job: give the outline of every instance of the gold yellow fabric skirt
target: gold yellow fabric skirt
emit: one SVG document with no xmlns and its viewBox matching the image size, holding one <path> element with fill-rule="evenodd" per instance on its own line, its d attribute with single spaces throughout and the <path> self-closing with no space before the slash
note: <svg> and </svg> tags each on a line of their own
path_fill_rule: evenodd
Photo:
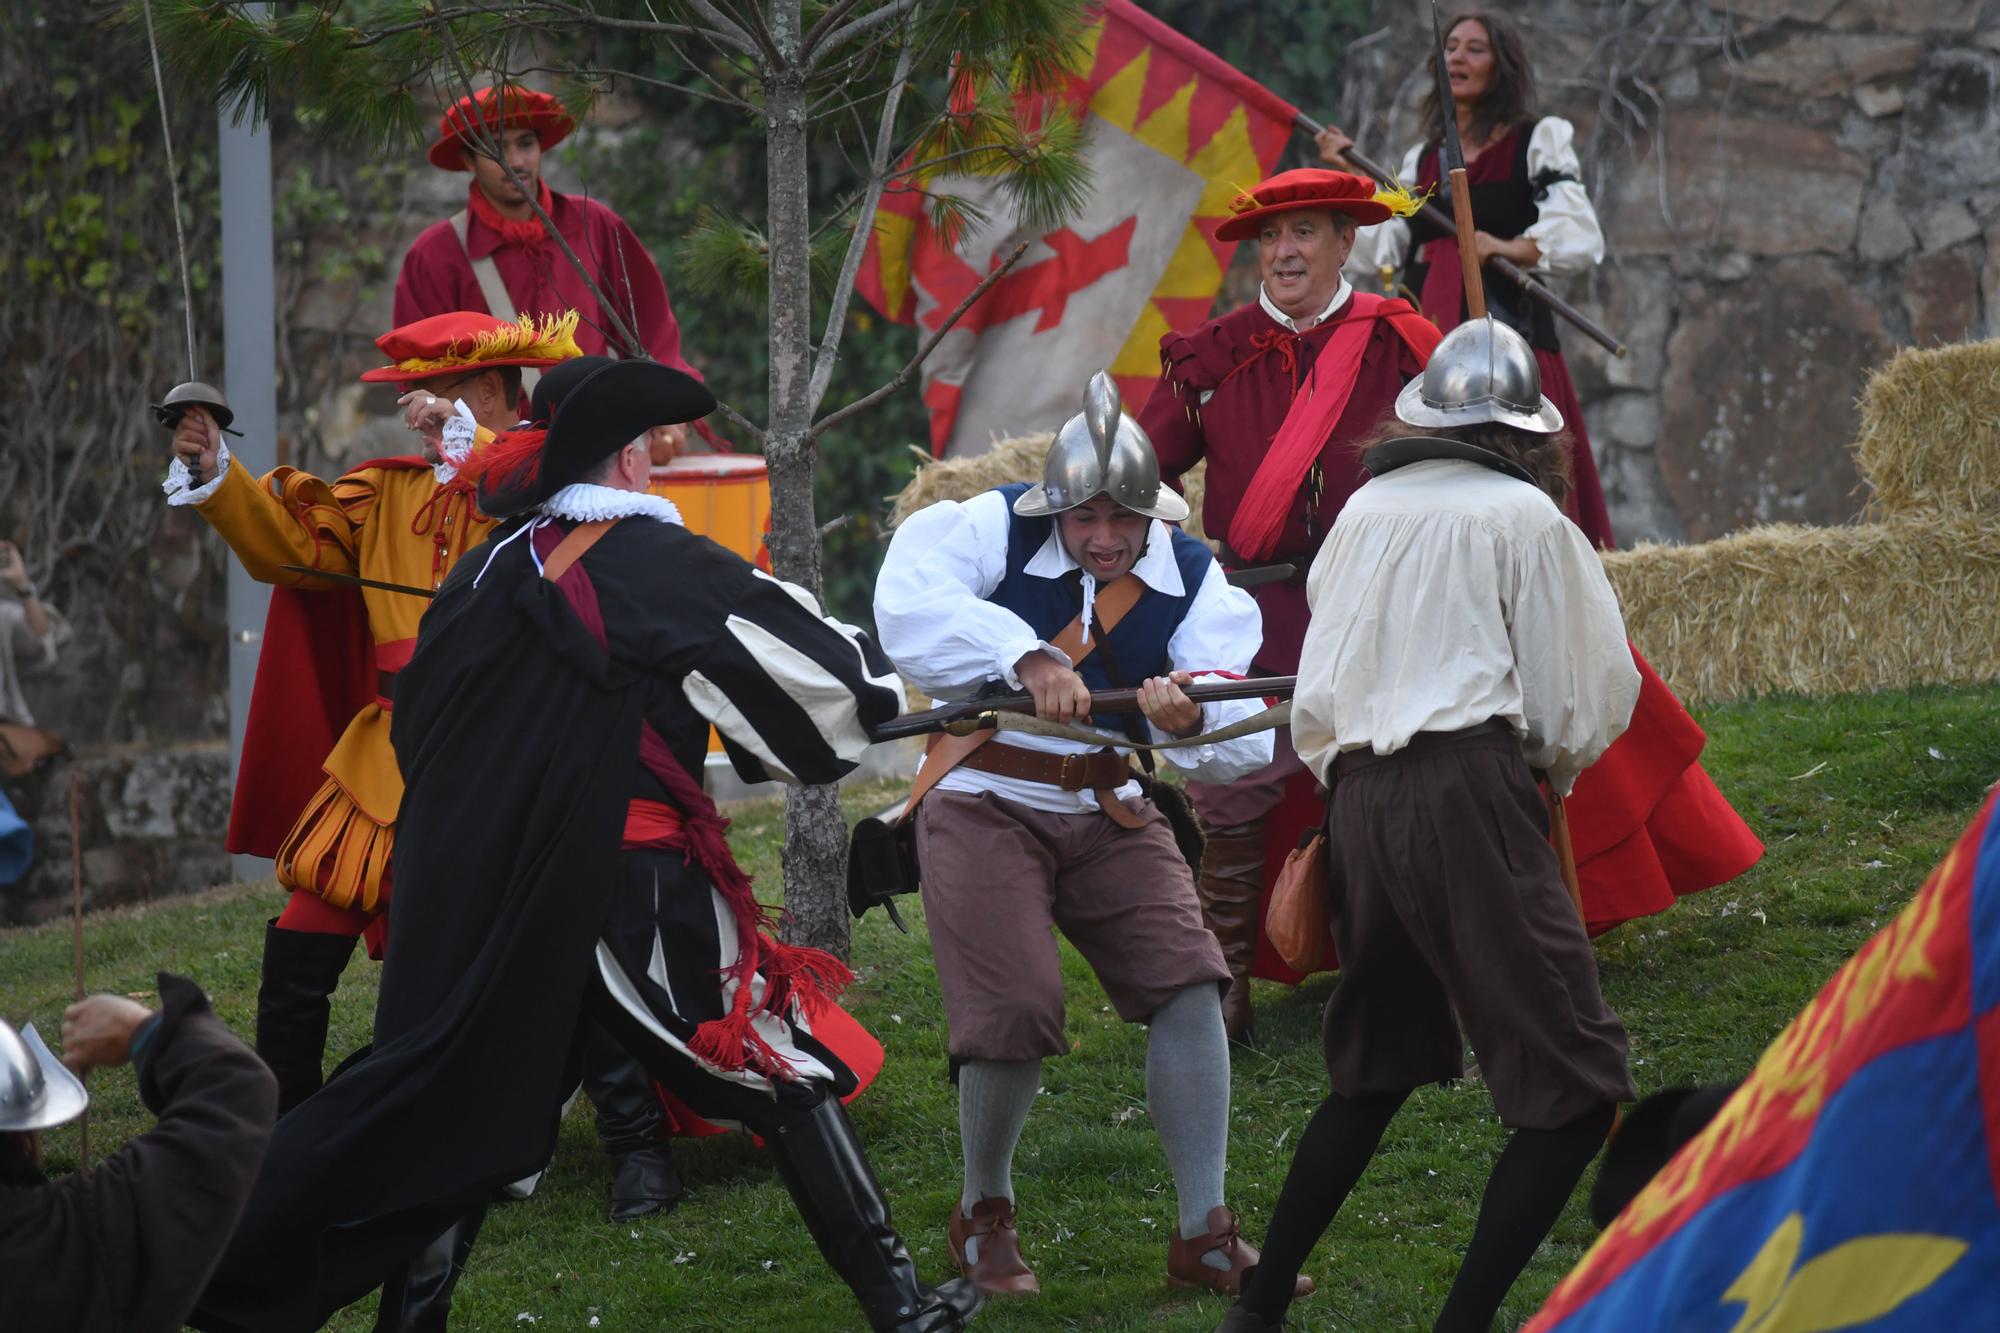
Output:
<svg viewBox="0 0 2000 1333">
<path fill-rule="evenodd" d="M 285 888 L 313 893 L 335 907 L 374 911 L 387 904 L 384 886 L 388 880 L 395 829 L 370 818 L 335 779 L 328 777 L 305 807 L 278 850 L 276 862 L 277 879 Z"/>
</svg>

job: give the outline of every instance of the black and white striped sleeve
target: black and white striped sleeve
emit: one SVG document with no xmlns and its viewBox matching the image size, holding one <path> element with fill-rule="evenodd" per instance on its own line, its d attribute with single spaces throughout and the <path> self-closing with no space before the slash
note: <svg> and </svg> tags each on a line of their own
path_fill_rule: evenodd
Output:
<svg viewBox="0 0 2000 1333">
<path fill-rule="evenodd" d="M 750 782 L 767 778 L 803 783 L 832 782 L 852 771 L 869 742 L 872 729 L 902 713 L 906 696 L 892 666 L 866 632 L 822 615 L 815 599 L 806 590 L 753 570 L 729 608 L 724 624 L 684 677 L 685 695 L 694 708 L 716 727 L 739 773 Z"/>
</svg>

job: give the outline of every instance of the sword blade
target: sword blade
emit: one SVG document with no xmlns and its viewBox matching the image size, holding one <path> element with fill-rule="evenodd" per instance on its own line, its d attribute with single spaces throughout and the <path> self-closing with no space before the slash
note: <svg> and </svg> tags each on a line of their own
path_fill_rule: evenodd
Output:
<svg viewBox="0 0 2000 1333">
<path fill-rule="evenodd" d="M 354 586 L 431 599 L 436 595 L 432 590 L 307 567 L 287 564 L 279 567 L 284 571 L 338 584 Z"/>
</svg>

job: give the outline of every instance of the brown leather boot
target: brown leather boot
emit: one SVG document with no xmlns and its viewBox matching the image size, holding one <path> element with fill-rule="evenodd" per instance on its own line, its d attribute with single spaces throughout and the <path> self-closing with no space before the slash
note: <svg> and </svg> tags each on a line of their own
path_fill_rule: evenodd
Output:
<svg viewBox="0 0 2000 1333">
<path fill-rule="evenodd" d="M 1202 1286 L 1233 1297 L 1240 1295 L 1245 1273 L 1259 1263 L 1260 1252 L 1241 1237 L 1237 1216 L 1227 1206 L 1219 1205 L 1210 1211 L 1207 1221 L 1208 1235 L 1183 1240 L 1177 1233 L 1170 1240 L 1167 1268 L 1169 1285 L 1173 1287 Z M 1294 1284 L 1294 1300 L 1309 1294 L 1316 1289 L 1310 1278 L 1300 1274 Z M 1205 1255 L 1219 1250 L 1228 1261 L 1228 1268 L 1219 1268 L 1203 1262 Z"/>
<path fill-rule="evenodd" d="M 987 1197 L 975 1204 L 969 1220 L 962 1211 L 962 1203 L 955 1203 L 948 1224 L 949 1248 L 962 1274 L 981 1291 L 991 1295 L 1026 1295 L 1039 1293 L 1039 1281 L 1020 1255 L 1014 1202 L 1001 1197 Z M 976 1260 L 966 1261 L 966 1240 L 977 1239 Z"/>
<path fill-rule="evenodd" d="M 1230 972 L 1230 983 L 1222 1003 L 1226 1031 L 1231 1042 L 1249 1043 L 1253 1038 L 1254 1015 L 1251 1004 L 1249 978 L 1256 954 L 1265 863 L 1265 820 L 1259 819 L 1226 828 L 1205 828 L 1206 840 L 1198 886 L 1205 922 L 1218 941 Z"/>
</svg>

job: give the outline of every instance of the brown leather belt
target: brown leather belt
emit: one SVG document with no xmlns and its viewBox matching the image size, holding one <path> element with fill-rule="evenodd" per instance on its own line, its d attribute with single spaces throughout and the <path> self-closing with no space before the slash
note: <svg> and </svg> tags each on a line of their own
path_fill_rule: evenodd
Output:
<svg viewBox="0 0 2000 1333">
<path fill-rule="evenodd" d="M 1130 779 L 1130 766 L 1125 756 L 1111 749 L 1094 752 L 1048 753 L 993 741 L 974 751 L 961 761 L 962 767 L 1058 787 L 1066 791 L 1116 789 Z"/>
</svg>

